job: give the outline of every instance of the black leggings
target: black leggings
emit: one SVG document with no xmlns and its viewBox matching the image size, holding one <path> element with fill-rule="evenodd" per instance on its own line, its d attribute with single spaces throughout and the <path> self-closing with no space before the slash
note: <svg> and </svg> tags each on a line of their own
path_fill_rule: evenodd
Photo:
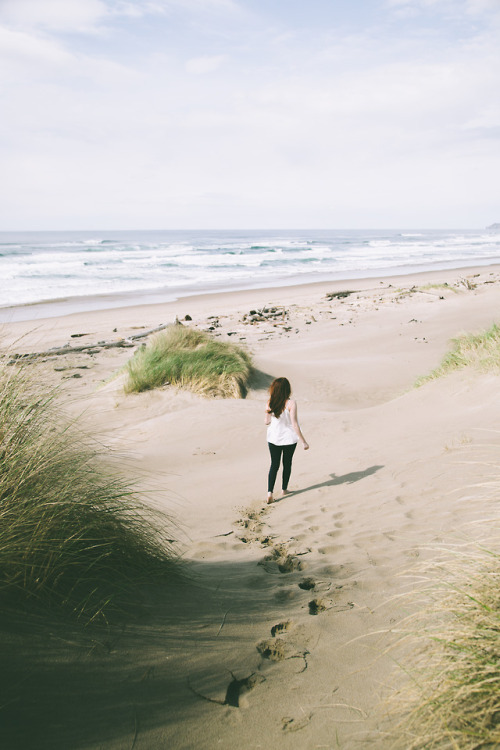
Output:
<svg viewBox="0 0 500 750">
<path fill-rule="evenodd" d="M 282 456 L 283 458 L 282 487 L 283 491 L 288 489 L 288 484 L 291 472 L 293 454 L 296 448 L 296 443 L 280 446 L 268 443 L 271 456 L 271 464 L 268 477 L 268 492 L 273 493 L 275 483 L 280 464 Z"/>
</svg>

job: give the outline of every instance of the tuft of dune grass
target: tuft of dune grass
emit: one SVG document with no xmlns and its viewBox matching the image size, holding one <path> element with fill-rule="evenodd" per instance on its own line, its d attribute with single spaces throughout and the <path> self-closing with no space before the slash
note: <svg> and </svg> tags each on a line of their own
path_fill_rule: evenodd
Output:
<svg viewBox="0 0 500 750">
<path fill-rule="evenodd" d="M 127 365 L 127 380 L 125 386 L 126 393 L 139 392 L 169 384 L 188 389 L 201 395 L 228 398 L 240 398 L 245 396 L 252 369 L 251 356 L 243 349 L 231 343 L 216 341 L 204 332 L 179 325 L 169 328 L 153 337 L 147 345 L 137 351 Z"/>
<path fill-rule="evenodd" d="M 108 457 L 103 456 L 104 450 L 65 417 L 56 391 L 48 391 L 28 377 L 26 371 L 5 368 L 0 373 L 0 598 L 16 601 L 30 599 L 68 608 L 79 616 L 91 619 L 126 600 L 136 583 L 169 576 L 172 569 L 172 550 L 166 538 L 166 519 L 152 513 Z"/>
<path fill-rule="evenodd" d="M 500 553 L 491 548 L 475 545 L 464 550 L 455 551 L 453 559 L 435 569 L 431 575 L 435 580 L 428 592 L 432 603 L 413 617 L 405 644 L 418 643 L 412 656 L 404 658 L 403 666 L 409 678 L 408 685 L 393 702 L 403 719 L 392 733 L 398 739 L 390 747 L 403 747 L 407 750 L 475 750 L 500 747 Z"/>
<path fill-rule="evenodd" d="M 439 366 L 431 373 L 418 379 L 416 383 L 417 387 L 430 380 L 436 379 L 457 370 L 469 367 L 473 367 L 483 372 L 500 372 L 500 327 L 494 323 L 488 330 L 475 334 L 464 334 L 452 340 L 452 348 L 445 356 Z"/>
<path fill-rule="evenodd" d="M 443 283 L 429 283 L 418 287 L 419 291 L 438 290 L 442 290 L 451 291 L 458 294 L 458 290 L 455 286 L 451 286 L 446 282 Z"/>
</svg>

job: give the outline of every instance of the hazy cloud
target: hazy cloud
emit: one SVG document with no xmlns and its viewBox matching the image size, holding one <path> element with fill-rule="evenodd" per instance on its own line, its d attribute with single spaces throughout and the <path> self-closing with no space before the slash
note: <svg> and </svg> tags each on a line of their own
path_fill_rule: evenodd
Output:
<svg viewBox="0 0 500 750">
<path fill-rule="evenodd" d="M 121 17 L 138 18 L 151 15 L 167 15 L 174 10 L 189 14 L 212 12 L 234 13 L 239 11 L 239 6 L 232 0 L 0 0 L 0 21 L 10 26 L 35 29 L 36 28 L 56 32 L 92 32 L 104 25 L 110 25 L 114 18 Z"/>
<path fill-rule="evenodd" d="M 363 22 L 356 9 L 346 5 L 344 21 L 317 30 L 322 1 L 314 2 L 316 29 L 290 24 L 288 13 L 274 11 L 272 24 L 257 3 L 216 0 L 4 0 L 0 0 L 0 30 L 4 115 L 0 122 L 1 200 L 7 228 L 148 228 L 228 226 L 229 216 L 233 226 L 480 226 L 493 222 L 500 170 L 500 109 L 496 96 L 500 74 L 499 36 L 490 22 L 495 5 L 483 0 L 381 0 L 376 23 Z M 459 32 L 441 16 L 453 9 L 460 22 Z M 409 24 L 397 14 L 406 11 L 426 20 Z"/>
<path fill-rule="evenodd" d="M 108 10 L 104 0 L 3 0 L 0 4 L 0 21 L 16 27 L 31 28 L 40 28 L 55 31 L 90 31 L 107 16 Z"/>
<path fill-rule="evenodd" d="M 137 16 L 154 15 L 164 15 L 168 14 L 174 10 L 189 13 L 211 12 L 215 11 L 230 12 L 240 11 L 237 3 L 232 0 L 108 0 L 110 12 L 119 15 Z"/>
<path fill-rule="evenodd" d="M 67 63 L 71 56 L 64 48 L 63 46 L 52 40 L 35 36 L 26 32 L 9 29 L 0 26 L 0 59 L 7 63 L 32 63 L 36 65 L 40 63 L 59 64 Z M 5 80 L 8 73 L 4 70 L 1 77 Z"/>
<path fill-rule="evenodd" d="M 188 73 L 199 74 L 204 74 L 214 72 L 223 64 L 226 59 L 224 55 L 217 55 L 213 56 L 208 56 L 193 58 L 186 62 L 186 69 Z"/>
<path fill-rule="evenodd" d="M 417 12 L 435 11 L 448 17 L 458 19 L 473 15 L 478 15 L 491 12 L 496 15 L 500 15 L 500 6 L 497 0 L 386 0 L 386 7 L 393 8 L 397 11 L 418 13 Z"/>
</svg>

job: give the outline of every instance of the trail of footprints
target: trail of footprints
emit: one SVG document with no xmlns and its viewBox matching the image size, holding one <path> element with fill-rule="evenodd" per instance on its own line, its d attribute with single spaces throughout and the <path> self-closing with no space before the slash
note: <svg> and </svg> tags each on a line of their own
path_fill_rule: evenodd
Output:
<svg viewBox="0 0 500 750">
<path fill-rule="evenodd" d="M 240 679 L 232 673 L 224 701 L 212 701 L 222 705 L 246 707 L 246 694 L 266 680 L 266 676 L 280 663 L 296 659 L 297 667 L 295 674 L 299 675 L 308 669 L 310 652 L 308 646 L 314 632 L 308 625 L 308 616 L 319 616 L 329 610 L 339 612 L 351 609 L 356 605 L 345 596 L 356 584 L 354 577 L 357 565 L 337 563 L 335 559 L 344 547 L 339 541 L 346 531 L 345 526 L 354 522 L 344 520 L 344 514 L 339 508 L 334 512 L 324 504 L 314 515 L 309 505 L 305 504 L 297 511 L 298 521 L 292 528 L 296 535 L 284 541 L 272 532 L 268 519 L 273 506 L 265 506 L 256 510 L 251 508 L 243 510 L 235 523 L 237 530 L 235 535 L 240 543 L 258 546 L 267 551 L 258 563 L 268 575 L 276 576 L 281 579 L 274 599 L 285 604 L 295 600 L 306 618 L 284 619 L 273 624 L 265 637 L 255 645 L 261 660 L 255 672 Z M 282 717 L 280 726 L 285 733 L 299 731 L 310 723 L 314 713 L 302 714 L 297 717 Z M 348 543 L 364 549 L 365 545 L 359 534 Z M 308 563 L 314 566 L 314 575 L 307 574 Z M 393 533 L 385 532 L 386 539 L 392 541 Z M 368 564 L 376 564 L 368 555 Z M 402 498 L 396 497 L 397 502 L 403 504 Z M 326 559 L 321 564 L 321 556 Z"/>
<path fill-rule="evenodd" d="M 283 543 L 272 534 L 266 521 L 270 508 L 266 507 L 258 510 L 246 509 L 235 524 L 240 530 L 236 537 L 244 544 L 259 545 L 270 550 L 259 563 L 269 575 L 285 575 L 292 586 L 280 588 L 276 595 L 278 602 L 295 598 L 296 593 L 304 592 L 308 614 L 314 617 L 332 608 L 339 612 L 354 607 L 352 602 L 337 605 L 326 595 L 345 588 L 343 584 L 336 583 L 333 578 L 348 578 L 353 573 L 340 565 L 328 565 L 321 568 L 322 578 L 318 579 L 302 574 L 307 567 L 306 557 L 313 550 L 309 547 L 301 548 L 301 542 L 306 536 L 301 533 Z M 275 623 L 270 629 L 270 635 L 255 645 L 262 659 L 262 666 L 293 659 L 298 661 L 297 675 L 308 669 L 307 626 L 295 623 L 291 618 Z M 223 705 L 241 706 L 240 692 L 246 693 L 266 678 L 261 674 L 254 673 L 240 680 L 233 675 Z M 287 717 L 282 719 L 282 728 L 284 732 L 298 731 L 309 723 L 310 715 L 306 721 Z M 333 513 L 333 530 L 321 536 L 335 540 L 341 533 L 343 513 Z M 317 548 L 318 553 L 326 555 L 343 549 L 340 545 L 323 545 Z M 316 515 L 302 518 L 307 524 L 323 520 Z M 321 526 L 310 525 L 308 532 L 321 532 Z M 304 524 L 297 524 L 295 528 L 302 529 Z M 329 509 L 322 507 L 321 511 L 325 513 Z"/>
</svg>

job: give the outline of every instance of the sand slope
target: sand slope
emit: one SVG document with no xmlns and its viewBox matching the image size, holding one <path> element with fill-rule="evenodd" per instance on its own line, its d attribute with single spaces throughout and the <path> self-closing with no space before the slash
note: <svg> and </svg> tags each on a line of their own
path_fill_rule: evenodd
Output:
<svg viewBox="0 0 500 750">
<path fill-rule="evenodd" d="M 325 291 L 343 288 L 339 284 L 275 290 L 271 301 L 287 308 L 286 321 L 245 325 L 243 314 L 269 300 L 270 291 L 182 302 L 182 310 L 193 312 L 191 326 L 208 327 L 215 308 L 219 317 L 214 333 L 246 344 L 253 353 L 258 374 L 247 399 L 239 401 L 206 400 L 167 388 L 153 393 L 124 396 L 119 379 L 109 379 L 131 353 L 120 350 L 63 358 L 75 369 L 83 361 L 93 366 L 79 379 L 64 381 L 73 397 L 72 410 L 86 409 L 85 418 L 105 441 L 123 453 L 127 465 L 150 491 L 150 501 L 175 514 L 191 580 L 168 591 L 149 593 L 149 609 L 141 620 L 110 636 L 96 635 L 72 650 L 54 638 L 31 642 L 35 678 L 21 705 L 36 714 L 44 739 L 17 724 L 20 747 L 137 748 L 280 748 L 284 749 L 386 747 L 380 701 L 403 678 L 386 649 L 397 639 L 397 628 L 411 606 L 397 595 L 410 588 L 415 566 L 441 544 L 484 532 L 474 521 L 495 517 L 496 497 L 485 481 L 496 476 L 495 463 L 500 443 L 500 401 L 497 376 L 464 371 L 414 390 L 414 379 L 438 365 L 452 335 L 488 327 L 495 319 L 500 293 L 497 267 L 468 272 L 473 290 L 462 283 L 463 273 L 449 271 L 402 279 L 373 280 L 357 285 L 361 291 L 344 299 L 326 300 Z M 268 460 L 263 413 L 269 379 L 281 374 L 290 377 L 299 406 L 299 420 L 312 449 L 297 449 L 290 487 L 295 493 L 267 508 L 264 503 Z M 102 337 L 114 322 L 122 332 L 133 324 L 158 325 L 159 310 L 148 308 L 54 320 L 22 340 L 27 352 L 35 341 L 63 343 L 71 330 L 92 330 Z M 39 365 L 46 376 L 61 378 L 76 369 L 54 373 L 52 361 Z M 23 326 L 13 324 L 4 331 L 5 340 L 19 336 Z M 162 318 L 180 316 L 179 304 L 164 307 Z M 14 743 L 17 715 L 15 708 L 8 719 Z M 30 648 L 20 635 L 18 648 Z"/>
</svg>

